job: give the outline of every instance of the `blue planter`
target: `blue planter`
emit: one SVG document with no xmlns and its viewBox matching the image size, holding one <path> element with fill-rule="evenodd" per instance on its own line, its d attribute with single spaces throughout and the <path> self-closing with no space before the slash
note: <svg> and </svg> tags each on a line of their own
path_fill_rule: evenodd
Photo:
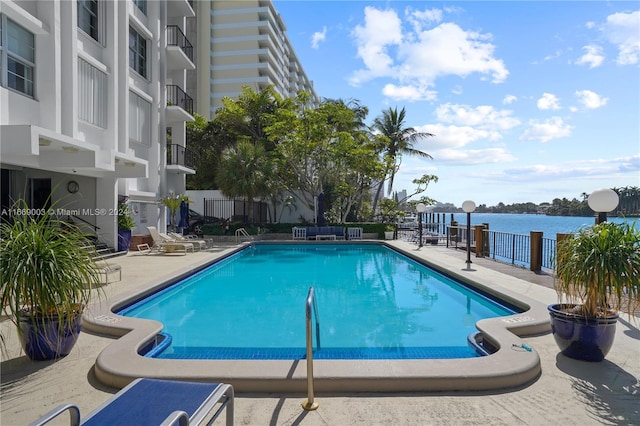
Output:
<svg viewBox="0 0 640 426">
<path fill-rule="evenodd" d="M 19 323 L 20 332 L 18 333 L 20 342 L 25 353 L 30 359 L 39 361 L 56 359 L 68 355 L 75 344 L 81 330 L 81 324 L 82 314 L 78 313 L 74 318 L 73 322 L 64 322 L 60 327 L 60 321 L 57 316 L 43 317 L 20 316 Z"/>
<path fill-rule="evenodd" d="M 570 304 L 555 304 L 547 307 L 551 318 L 551 327 L 553 336 L 563 355 L 575 359 L 594 362 L 598 362 L 603 360 L 613 345 L 616 323 L 618 318 L 618 314 L 602 318 L 588 318 L 564 311 L 575 306 Z"/>
<path fill-rule="evenodd" d="M 128 252 L 130 244 L 132 232 L 131 230 L 119 230 L 118 233 L 118 251 L 121 252 Z"/>
</svg>

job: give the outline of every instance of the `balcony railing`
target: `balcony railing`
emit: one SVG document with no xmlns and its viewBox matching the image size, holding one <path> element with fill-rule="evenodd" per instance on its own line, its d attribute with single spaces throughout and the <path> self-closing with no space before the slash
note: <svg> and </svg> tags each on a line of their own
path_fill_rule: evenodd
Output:
<svg viewBox="0 0 640 426">
<path fill-rule="evenodd" d="M 167 144 L 167 165 L 177 165 L 186 167 L 194 170 L 194 155 L 192 151 L 180 145 L 174 144 Z"/>
<path fill-rule="evenodd" d="M 178 26 L 172 25 L 167 25 L 167 46 L 178 46 L 193 63 L 193 47 L 192 45 Z"/>
<path fill-rule="evenodd" d="M 175 105 L 180 107 L 193 116 L 193 99 L 184 92 L 179 86 L 175 85 L 167 85 L 167 106 Z"/>
</svg>

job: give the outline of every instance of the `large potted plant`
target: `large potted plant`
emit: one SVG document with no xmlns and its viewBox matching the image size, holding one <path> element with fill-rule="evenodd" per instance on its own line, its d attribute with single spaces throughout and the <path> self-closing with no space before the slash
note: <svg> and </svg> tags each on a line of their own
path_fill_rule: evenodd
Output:
<svg viewBox="0 0 640 426">
<path fill-rule="evenodd" d="M 603 222 L 594 226 L 582 229 L 574 235 L 558 241 L 555 261 L 556 275 L 556 287 L 559 297 L 559 303 L 548 307 L 551 318 L 552 333 L 563 354 L 571 358 L 589 361 L 602 361 L 613 344 L 616 324 L 620 310 L 633 313 L 640 304 L 640 233 L 633 223 L 623 223 Z"/>
<path fill-rule="evenodd" d="M 127 204 L 120 204 L 118 208 L 118 252 L 125 252 L 129 250 L 130 242 L 131 240 L 132 230 L 135 226 L 135 223 L 132 212 L 130 208 Z"/>
<path fill-rule="evenodd" d="M 100 277 L 94 262 L 92 245 L 75 225 L 69 224 L 46 213 L 31 217 L 25 214 L 30 212 L 25 201 L 19 200 L 11 210 L 12 216 L 0 224 L 0 239 L 1 301 L 3 311 L 18 328 L 18 337 L 27 356 L 34 360 L 54 359 L 67 355 L 77 340 L 80 330 L 83 309 L 90 300 L 91 290 L 100 284 Z"/>
<path fill-rule="evenodd" d="M 190 200 L 188 195 L 175 195 L 171 194 L 171 195 L 163 197 L 158 200 L 161 204 L 168 208 L 169 210 L 170 225 L 173 232 L 177 232 L 178 225 L 177 214 L 179 212 L 181 204 L 183 201 L 189 204 Z"/>
</svg>

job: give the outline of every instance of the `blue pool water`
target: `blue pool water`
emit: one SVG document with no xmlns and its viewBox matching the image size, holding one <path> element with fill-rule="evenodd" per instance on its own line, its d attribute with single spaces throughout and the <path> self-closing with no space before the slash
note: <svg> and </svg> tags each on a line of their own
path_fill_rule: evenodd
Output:
<svg viewBox="0 0 640 426">
<path fill-rule="evenodd" d="M 321 348 L 314 353 L 315 358 L 353 359 L 422 358 L 465 358 L 480 356 L 467 342 L 467 336 L 476 331 L 475 324 L 479 319 L 514 314 L 514 309 L 502 305 L 407 257 L 382 245 L 302 244 L 257 244 L 249 247 L 119 312 L 125 316 L 152 319 L 162 322 L 171 344 L 162 351 L 154 351 L 154 356 L 162 358 L 215 359 L 302 359 L 305 355 L 305 303 L 309 288 L 314 286 L 318 307 Z"/>
</svg>

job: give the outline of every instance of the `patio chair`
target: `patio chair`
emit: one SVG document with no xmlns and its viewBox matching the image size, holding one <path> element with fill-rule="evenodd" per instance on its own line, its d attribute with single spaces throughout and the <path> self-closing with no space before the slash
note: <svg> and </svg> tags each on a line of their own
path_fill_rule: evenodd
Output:
<svg viewBox="0 0 640 426">
<path fill-rule="evenodd" d="M 80 409 L 74 404 L 62 405 L 52 410 L 31 424 L 31 426 L 38 426 L 48 423 L 64 412 L 69 411 L 71 425 L 130 425 L 143 426 L 172 425 L 177 423 L 181 425 L 200 425 L 205 421 L 212 422 L 226 409 L 226 426 L 232 426 L 234 413 L 234 390 L 230 384 L 177 381 L 142 378 L 135 380 L 88 415 L 85 419 L 80 419 Z"/>
<path fill-rule="evenodd" d="M 194 253 L 194 247 L 192 243 L 181 242 L 177 242 L 166 238 L 161 236 L 156 227 L 150 226 L 147 228 L 151 236 L 153 241 L 153 245 L 146 253 L 154 252 L 163 253 L 169 253 L 182 252 L 185 256 L 188 250 Z"/>
<path fill-rule="evenodd" d="M 348 229 L 347 227 L 348 236 L 347 234 L 348 240 L 361 240 L 362 236 L 363 228 L 359 227 L 349 227 Z"/>
<path fill-rule="evenodd" d="M 305 227 L 293 227 L 292 230 L 292 239 L 295 240 L 306 240 L 307 238 L 307 228 Z"/>
<path fill-rule="evenodd" d="M 208 247 L 207 241 L 203 239 L 193 238 L 186 237 L 177 233 L 170 232 L 166 234 L 175 241 L 179 242 L 192 243 L 200 251 Z"/>
</svg>

